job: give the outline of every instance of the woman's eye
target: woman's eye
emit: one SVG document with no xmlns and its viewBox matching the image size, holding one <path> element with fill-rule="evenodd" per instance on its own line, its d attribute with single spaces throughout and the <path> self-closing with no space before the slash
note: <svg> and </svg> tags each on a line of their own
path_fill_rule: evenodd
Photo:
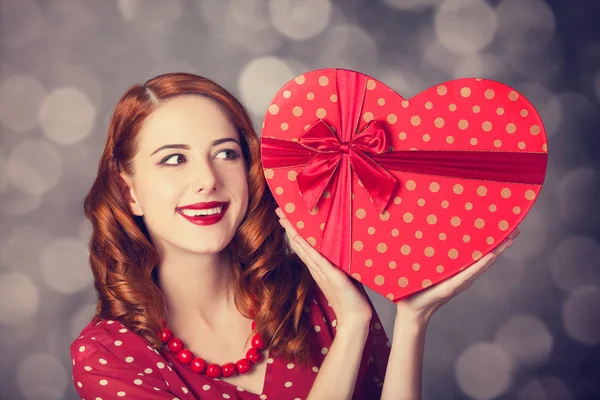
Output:
<svg viewBox="0 0 600 400">
<path fill-rule="evenodd" d="M 161 164 L 172 165 L 177 165 L 185 162 L 185 157 L 181 154 L 174 154 L 164 158 L 161 162 Z"/>
<path fill-rule="evenodd" d="M 231 149 L 224 149 L 226 150 L 219 151 L 216 155 L 215 157 L 219 158 L 228 159 L 235 159 L 239 157 L 238 153 L 235 151 Z M 221 155 L 225 154 L 224 155 L 226 156 L 219 156 Z"/>
</svg>

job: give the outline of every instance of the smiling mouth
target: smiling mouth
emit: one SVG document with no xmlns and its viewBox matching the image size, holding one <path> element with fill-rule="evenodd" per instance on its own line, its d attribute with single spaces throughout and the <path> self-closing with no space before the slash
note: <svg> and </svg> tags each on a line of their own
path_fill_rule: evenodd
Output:
<svg viewBox="0 0 600 400">
<path fill-rule="evenodd" d="M 191 217 L 205 217 L 222 214 L 223 210 L 225 209 L 226 205 L 222 205 L 224 206 L 220 206 L 207 209 L 182 209 L 178 211 L 184 215 Z"/>
</svg>

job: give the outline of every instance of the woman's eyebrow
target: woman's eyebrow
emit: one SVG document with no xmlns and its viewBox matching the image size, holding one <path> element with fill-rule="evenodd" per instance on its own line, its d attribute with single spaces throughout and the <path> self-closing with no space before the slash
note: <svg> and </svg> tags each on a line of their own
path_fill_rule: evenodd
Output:
<svg viewBox="0 0 600 400">
<path fill-rule="evenodd" d="M 234 142 L 241 146 L 241 145 L 238 140 L 237 140 L 233 138 L 222 138 L 214 141 L 213 140 L 212 146 L 214 146 L 227 142 Z"/>
<path fill-rule="evenodd" d="M 190 146 L 185 144 L 169 144 L 161 146 L 152 153 L 151 156 L 162 150 L 167 149 L 181 149 L 190 150 Z M 211 146 L 215 146 L 224 143 L 228 142 L 232 142 L 236 143 L 241 146 L 238 140 L 237 140 L 233 138 L 222 138 L 213 141 Z"/>
<path fill-rule="evenodd" d="M 162 150 L 167 149 L 184 149 L 189 150 L 190 148 L 188 145 L 184 144 L 166 144 L 168 145 L 164 145 L 155 150 L 151 155 L 151 156 Z"/>
</svg>

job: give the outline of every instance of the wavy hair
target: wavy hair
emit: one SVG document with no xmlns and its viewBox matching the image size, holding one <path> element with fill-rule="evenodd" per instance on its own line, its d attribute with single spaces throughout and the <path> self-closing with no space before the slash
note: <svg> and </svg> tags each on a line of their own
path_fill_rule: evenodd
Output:
<svg viewBox="0 0 600 400">
<path fill-rule="evenodd" d="M 278 222 L 275 212 L 276 204 L 267 186 L 260 161 L 260 142 L 246 110 L 240 102 L 225 89 L 209 79 L 186 73 L 171 73 L 157 76 L 144 84 L 131 86 L 120 99 L 111 118 L 105 147 L 99 163 L 96 179 L 84 200 L 84 210 L 93 227 L 89 248 L 89 258 L 98 295 L 96 318 L 120 320 L 125 326 L 142 337 L 157 350 L 162 346 L 159 336 L 166 307 L 164 298 L 157 284 L 155 270 L 159 262 L 159 256 L 152 244 L 143 219 L 132 214 L 129 207 L 129 190 L 119 172 L 133 173 L 132 159 L 136 152 L 138 132 L 146 119 L 163 101 L 176 96 L 194 94 L 210 98 L 220 104 L 238 130 L 246 163 L 249 194 L 248 211 L 228 247 L 232 267 L 231 271 L 236 308 L 247 318 L 254 318 L 257 332 L 269 340 L 265 343 L 272 353 L 305 364 L 309 359 L 308 325 L 302 322 L 304 308 L 312 290 L 312 281 L 305 265 L 290 251 L 285 239 L 285 232 Z"/>
</svg>

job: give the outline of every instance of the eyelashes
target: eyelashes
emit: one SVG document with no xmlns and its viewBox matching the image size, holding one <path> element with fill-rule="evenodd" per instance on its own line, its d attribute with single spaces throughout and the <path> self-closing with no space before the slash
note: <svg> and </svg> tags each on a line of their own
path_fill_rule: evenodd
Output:
<svg viewBox="0 0 600 400">
<path fill-rule="evenodd" d="M 163 158 L 159 163 L 159 165 L 170 166 L 175 166 L 180 165 L 187 161 L 187 159 L 184 154 L 178 153 L 174 153 L 176 154 L 171 154 Z M 232 161 L 238 159 L 240 156 L 236 150 L 230 149 L 223 149 L 216 153 L 214 157 L 218 158 Z M 216 157 L 220 154 L 224 154 L 224 153 L 228 153 L 231 155 L 228 157 Z M 167 162 L 172 159 L 178 160 L 174 163 Z M 179 162 L 181 158 L 184 161 Z"/>
</svg>

